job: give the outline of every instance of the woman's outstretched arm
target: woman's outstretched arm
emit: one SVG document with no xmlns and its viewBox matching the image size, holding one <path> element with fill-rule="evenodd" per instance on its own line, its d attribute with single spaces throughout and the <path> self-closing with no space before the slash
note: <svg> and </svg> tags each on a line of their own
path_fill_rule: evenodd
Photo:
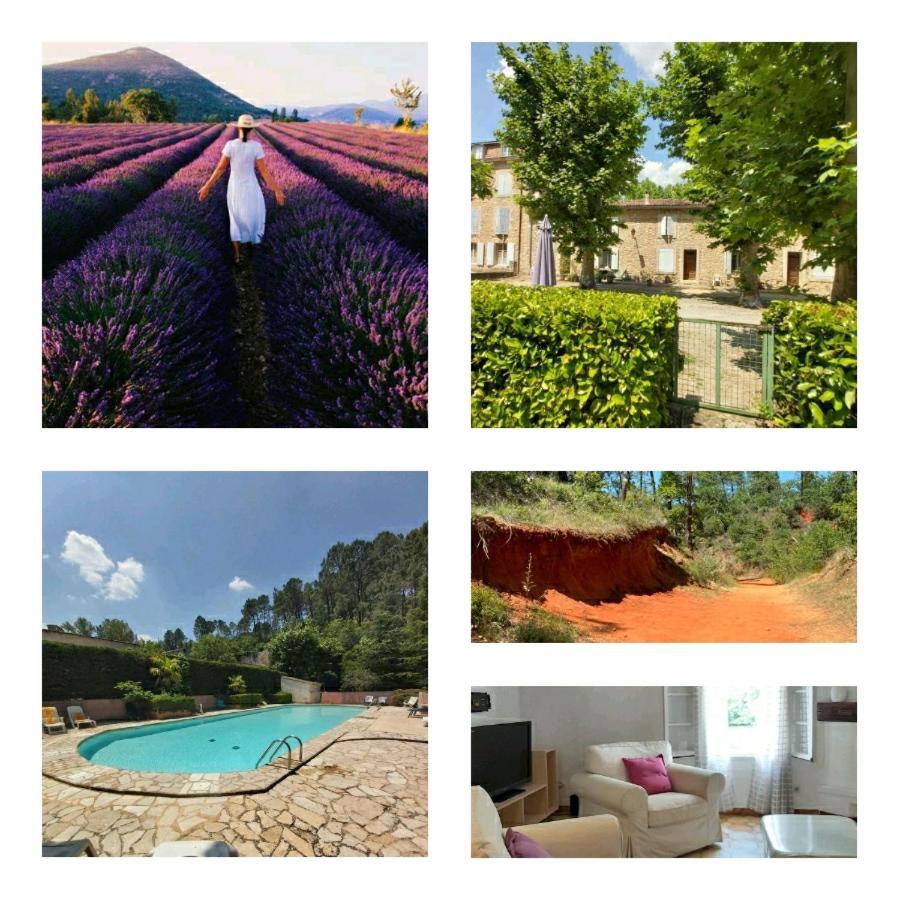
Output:
<svg viewBox="0 0 900 900">
<path fill-rule="evenodd" d="M 269 171 L 263 159 L 256 160 L 256 166 L 261 176 L 267 185 L 272 191 L 279 206 L 283 206 L 285 201 L 283 191 Z"/>
<path fill-rule="evenodd" d="M 198 197 L 200 201 L 204 201 L 212 188 L 225 172 L 229 164 L 229 158 L 223 155 L 209 179 L 200 189 L 198 193 Z"/>
</svg>

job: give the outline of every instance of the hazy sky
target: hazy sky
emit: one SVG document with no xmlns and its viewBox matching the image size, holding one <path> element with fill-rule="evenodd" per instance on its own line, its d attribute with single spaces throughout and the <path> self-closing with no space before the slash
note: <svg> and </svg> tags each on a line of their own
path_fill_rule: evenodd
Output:
<svg viewBox="0 0 900 900">
<path fill-rule="evenodd" d="M 420 472 L 265 473 L 255 472 L 72 472 L 43 474 L 43 622 L 57 624 L 83 615 L 96 624 L 108 617 L 125 619 L 137 634 L 159 639 L 166 629 L 180 627 L 190 635 L 196 615 L 236 622 L 244 600 L 281 586 L 289 577 L 314 580 L 326 551 L 339 540 L 370 539 L 382 531 L 405 532 L 427 521 L 427 474 Z"/>
<path fill-rule="evenodd" d="M 245 100 L 258 105 L 273 104 L 303 106 L 355 102 L 372 99 L 390 99 L 389 87 L 408 76 L 427 92 L 427 48 L 425 43 L 316 43 L 298 44 L 276 43 L 148 43 L 142 45 L 171 57 Z M 135 43 L 44 43 L 42 49 L 42 64 L 51 64 L 131 48 Z"/>
<path fill-rule="evenodd" d="M 471 54 L 472 112 L 472 141 L 492 140 L 495 129 L 499 126 L 503 110 L 502 105 L 494 93 L 489 74 L 500 70 L 503 65 L 497 54 L 497 43 L 473 43 Z M 611 45 L 613 59 L 623 70 L 624 77 L 631 81 L 641 80 L 646 84 L 655 83 L 656 77 L 662 70 L 661 53 L 671 48 L 672 43 L 620 43 Z M 663 185 L 679 182 L 688 165 L 683 161 L 669 157 L 666 151 L 655 147 L 659 140 L 657 120 L 647 118 L 649 128 L 646 140 L 640 152 L 645 162 L 641 176 Z M 595 42 L 575 43 L 568 44 L 572 53 L 588 59 L 596 45 Z M 515 42 L 506 42 L 513 46 Z"/>
</svg>

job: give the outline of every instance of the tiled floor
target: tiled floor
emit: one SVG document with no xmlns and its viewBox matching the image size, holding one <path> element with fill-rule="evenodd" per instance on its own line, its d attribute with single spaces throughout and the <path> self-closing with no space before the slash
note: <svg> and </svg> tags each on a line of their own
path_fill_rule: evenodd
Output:
<svg viewBox="0 0 900 900">
<path fill-rule="evenodd" d="M 759 817 L 754 815 L 725 814 L 721 815 L 723 838 L 721 843 L 687 854 L 682 858 L 760 858 L 765 856 Z"/>
<path fill-rule="evenodd" d="M 427 730 L 422 719 L 409 718 L 404 710 L 387 708 L 350 720 L 354 727 L 346 730 L 318 756 L 270 789 L 259 793 L 224 796 L 163 797 L 145 793 L 121 793 L 64 783 L 46 775 L 43 779 L 44 804 L 43 841 L 63 841 L 88 837 L 100 855 L 148 855 L 159 844 L 166 841 L 215 839 L 226 840 L 242 855 L 363 856 L 424 856 L 427 852 Z"/>
</svg>

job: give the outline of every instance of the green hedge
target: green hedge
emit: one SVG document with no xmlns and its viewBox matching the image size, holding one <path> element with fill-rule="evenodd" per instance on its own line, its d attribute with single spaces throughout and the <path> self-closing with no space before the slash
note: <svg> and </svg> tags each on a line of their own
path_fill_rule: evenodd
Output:
<svg viewBox="0 0 900 900">
<path fill-rule="evenodd" d="M 293 702 L 293 696 L 288 692 L 280 691 L 276 691 L 269 696 L 269 702 L 277 704 L 285 704 Z"/>
<path fill-rule="evenodd" d="M 193 712 L 195 708 L 195 702 L 191 696 L 162 694 L 155 696 L 149 700 L 149 704 L 152 709 L 157 712 L 168 711 L 188 711 Z"/>
<path fill-rule="evenodd" d="M 149 673 L 149 663 L 147 657 L 137 649 L 133 650 L 42 641 L 43 699 L 52 700 L 72 698 L 95 699 L 117 698 L 121 694 L 114 686 L 121 681 L 136 681 L 149 690 L 154 688 L 156 682 Z M 228 676 L 242 674 L 248 691 L 268 695 L 281 690 L 281 675 L 277 671 L 261 667 L 188 659 L 184 668 L 184 680 L 181 689 L 184 693 L 222 695 L 226 693 Z"/>
<path fill-rule="evenodd" d="M 275 670 L 259 667 L 191 659 L 186 677 L 186 683 L 193 694 L 207 694 L 220 695 L 226 693 L 228 677 L 239 674 L 243 677 L 248 692 L 256 692 L 267 695 L 279 690 L 281 686 L 281 674 Z"/>
<path fill-rule="evenodd" d="M 773 405 L 774 420 L 778 425 L 796 427 L 856 427 L 857 359 L 857 318 L 855 302 L 833 303 L 810 301 L 774 301 L 765 311 L 762 322 L 773 326 L 775 334 Z"/>
<path fill-rule="evenodd" d="M 477 281 L 472 284 L 472 426 L 477 427 L 652 427 L 667 424 L 677 342 L 677 302 L 674 298 L 566 288 L 531 288 Z"/>
<path fill-rule="evenodd" d="M 147 658 L 137 651 L 42 641 L 42 695 L 44 700 L 55 700 L 72 698 L 93 699 L 118 698 L 119 693 L 114 686 L 120 681 L 136 681 L 149 690 L 153 687 L 154 681 L 149 674 Z"/>
<path fill-rule="evenodd" d="M 247 692 L 248 693 L 231 694 L 226 699 L 227 706 L 251 707 L 259 705 L 263 698 L 261 693 Z"/>
</svg>

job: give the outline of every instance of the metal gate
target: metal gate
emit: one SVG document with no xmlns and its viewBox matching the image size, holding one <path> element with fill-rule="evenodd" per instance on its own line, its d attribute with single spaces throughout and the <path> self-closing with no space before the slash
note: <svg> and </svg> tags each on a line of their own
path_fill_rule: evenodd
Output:
<svg viewBox="0 0 900 900">
<path fill-rule="evenodd" d="M 765 417 L 770 414 L 772 399 L 774 335 L 770 326 L 699 319 L 679 319 L 677 352 L 674 364 L 675 398 L 679 403 L 742 415 Z"/>
</svg>

